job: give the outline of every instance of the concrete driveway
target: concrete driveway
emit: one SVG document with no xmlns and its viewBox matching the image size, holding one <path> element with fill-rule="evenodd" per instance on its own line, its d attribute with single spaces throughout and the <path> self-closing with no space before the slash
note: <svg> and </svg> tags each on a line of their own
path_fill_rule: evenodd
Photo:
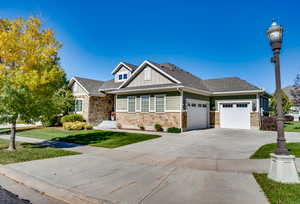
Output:
<svg viewBox="0 0 300 204">
<path fill-rule="evenodd" d="M 276 142 L 277 132 L 253 130 L 229 129 L 216 128 L 216 129 L 197 130 L 193 131 L 185 132 L 181 134 L 166 134 L 161 138 L 140 143 L 124 146 L 117 149 L 122 150 L 141 153 L 152 153 L 180 157 L 189 157 L 207 159 L 247 159 L 260 147 L 265 144 Z M 300 133 L 285 132 L 286 136 L 288 142 L 300 142 Z"/>
<path fill-rule="evenodd" d="M 175 204 L 190 203 L 213 204 L 240 204 L 269 203 L 251 173 L 254 172 L 267 172 L 269 165 L 269 160 L 248 160 L 249 156 L 262 145 L 276 141 L 276 133 L 251 130 L 209 129 L 188 132 L 180 134 L 165 134 L 160 138 L 113 149 L 97 148 L 84 154 L 5 165 L 0 168 L 0 173 L 12 178 L 45 194 L 70 203 L 145 203 L 149 204 L 160 203 L 170 203 Z M 288 141 L 300 141 L 300 133 L 287 133 Z M 69 150 L 76 150 L 77 146 Z"/>
</svg>

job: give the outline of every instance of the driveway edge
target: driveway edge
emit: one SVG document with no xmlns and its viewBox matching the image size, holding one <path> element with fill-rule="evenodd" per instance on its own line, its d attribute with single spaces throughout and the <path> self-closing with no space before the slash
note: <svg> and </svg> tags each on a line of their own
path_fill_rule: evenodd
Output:
<svg viewBox="0 0 300 204">
<path fill-rule="evenodd" d="M 3 166 L 5 165 L 0 165 L 0 174 L 1 174 L 17 182 L 24 184 L 24 185 L 33 189 L 39 192 L 48 196 L 67 203 L 74 204 L 111 204 L 113 203 L 107 200 L 98 199 L 87 196 L 80 193 L 71 191 L 55 185 L 51 184 L 48 183 L 39 179 L 13 169 L 8 167 Z"/>
</svg>

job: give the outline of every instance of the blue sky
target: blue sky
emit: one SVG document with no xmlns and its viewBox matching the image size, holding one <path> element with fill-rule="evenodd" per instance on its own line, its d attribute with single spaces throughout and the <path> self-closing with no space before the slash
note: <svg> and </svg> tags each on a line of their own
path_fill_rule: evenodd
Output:
<svg viewBox="0 0 300 204">
<path fill-rule="evenodd" d="M 293 83 L 296 74 L 300 72 L 300 2 L 293 0 L 287 2 L 278 0 L 226 1 L 162 1 L 153 0 L 149 1 L 124 1 L 61 0 L 41 1 L 37 0 L 1 1 L 0 16 L 8 18 L 22 17 L 26 18 L 31 15 L 40 17 L 45 27 L 52 28 L 55 32 L 56 38 L 64 44 L 60 52 L 62 66 L 70 79 L 73 75 L 101 80 L 108 80 L 112 78 L 111 71 L 121 60 L 138 65 L 146 59 L 158 62 L 171 62 L 203 79 L 238 76 L 270 92 L 274 92 L 274 71 L 269 59 L 272 54 L 265 33 L 271 22 L 272 18 L 276 18 L 279 24 L 283 25 L 285 30 L 282 54 L 282 79 L 283 87 Z"/>
</svg>

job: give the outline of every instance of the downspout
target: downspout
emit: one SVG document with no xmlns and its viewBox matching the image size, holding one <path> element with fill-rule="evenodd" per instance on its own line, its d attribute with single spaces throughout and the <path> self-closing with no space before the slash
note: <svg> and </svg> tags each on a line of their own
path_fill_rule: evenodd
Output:
<svg viewBox="0 0 300 204">
<path fill-rule="evenodd" d="M 183 90 L 179 88 L 177 88 L 177 90 L 180 94 L 180 127 L 182 133 L 183 131 L 182 119 L 183 109 Z"/>
</svg>

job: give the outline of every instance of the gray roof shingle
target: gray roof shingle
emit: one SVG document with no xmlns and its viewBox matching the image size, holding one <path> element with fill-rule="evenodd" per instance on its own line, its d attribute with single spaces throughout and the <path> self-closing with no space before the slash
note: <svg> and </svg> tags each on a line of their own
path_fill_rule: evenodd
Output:
<svg viewBox="0 0 300 204">
<path fill-rule="evenodd" d="M 138 66 L 125 62 L 123 62 L 125 65 L 129 67 L 134 71 L 138 68 Z"/>
<path fill-rule="evenodd" d="M 104 82 L 103 81 L 95 80 L 84 78 L 78 77 L 74 77 L 74 79 L 78 81 L 89 93 L 90 94 L 99 94 L 99 91 L 98 90 Z"/>
<path fill-rule="evenodd" d="M 292 91 L 296 88 L 293 86 L 288 86 L 284 88 L 283 89 L 283 90 L 286 94 L 290 100 L 294 100 L 294 96 L 292 95 Z"/>
<path fill-rule="evenodd" d="M 238 91 L 243 91 L 256 90 L 260 90 L 259 88 L 253 85 L 248 82 L 237 77 L 229 77 L 227 78 L 220 78 L 214 79 L 204 80 L 204 82 L 210 91 L 215 92 Z"/>
</svg>

